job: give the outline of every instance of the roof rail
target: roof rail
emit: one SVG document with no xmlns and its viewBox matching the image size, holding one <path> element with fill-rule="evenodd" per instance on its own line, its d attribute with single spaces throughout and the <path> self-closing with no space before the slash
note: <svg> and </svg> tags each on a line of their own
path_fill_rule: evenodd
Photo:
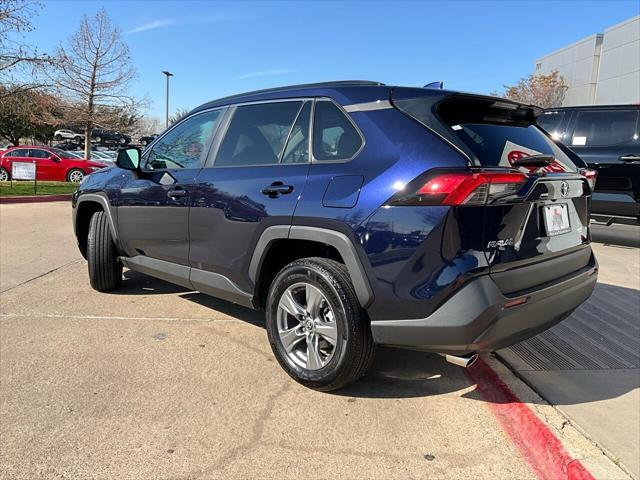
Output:
<svg viewBox="0 0 640 480">
<path fill-rule="evenodd" d="M 259 94 L 270 93 L 305 88 L 312 88 L 350 86 L 385 86 L 385 84 L 377 81 L 359 80 L 342 80 L 338 81 L 328 81 L 324 82 L 290 85 L 258 90 L 227 96 L 208 102 L 204 105 L 216 103 Z M 195 109 L 197 110 L 205 106 L 203 105 Z"/>
</svg>

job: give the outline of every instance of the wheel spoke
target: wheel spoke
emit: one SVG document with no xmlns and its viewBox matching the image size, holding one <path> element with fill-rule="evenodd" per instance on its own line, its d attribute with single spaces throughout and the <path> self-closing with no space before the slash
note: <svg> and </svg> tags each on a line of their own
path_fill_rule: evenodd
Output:
<svg viewBox="0 0 640 480">
<path fill-rule="evenodd" d="M 287 352 L 291 352 L 297 343 L 301 340 L 305 338 L 300 332 L 299 326 L 290 329 L 284 330 L 279 331 L 279 335 L 283 346 Z"/>
<path fill-rule="evenodd" d="M 290 290 L 286 290 L 282 296 L 278 306 L 288 313 L 296 318 L 304 314 L 305 310 L 303 306 L 301 305 L 294 299 Z"/>
<path fill-rule="evenodd" d="M 307 338 L 307 369 L 314 370 L 320 369 L 323 366 L 319 351 L 318 340 L 318 335 L 309 335 Z"/>
<path fill-rule="evenodd" d="M 317 324 L 315 328 L 316 332 L 324 339 L 332 345 L 335 346 L 337 341 L 337 325 L 333 322 L 322 322 Z"/>
<path fill-rule="evenodd" d="M 314 319 L 318 316 L 319 309 L 323 299 L 324 298 L 321 292 L 315 287 L 311 285 L 307 284 L 305 288 L 306 305 L 306 309 Z"/>
</svg>

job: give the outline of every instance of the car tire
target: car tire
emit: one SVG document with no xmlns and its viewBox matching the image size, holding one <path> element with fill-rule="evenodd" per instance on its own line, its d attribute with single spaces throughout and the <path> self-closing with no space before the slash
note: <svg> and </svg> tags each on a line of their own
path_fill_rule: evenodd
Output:
<svg viewBox="0 0 640 480">
<path fill-rule="evenodd" d="M 373 340 L 367 315 L 361 307 L 345 266 L 333 260 L 313 257 L 294 261 L 281 270 L 271 284 L 266 303 L 266 328 L 273 353 L 283 369 L 295 380 L 307 387 L 322 391 L 337 390 L 358 379 L 367 371 L 374 359 L 376 346 Z"/>
<path fill-rule="evenodd" d="M 102 137 L 100 136 L 96 136 L 94 139 L 96 143 L 102 143 Z"/>
<path fill-rule="evenodd" d="M 9 181 L 10 179 L 10 175 L 8 170 L 2 167 L 0 167 L 0 181 Z"/>
<path fill-rule="evenodd" d="M 62 136 L 59 134 L 58 134 L 54 136 L 54 138 L 56 141 L 60 141 L 62 140 Z"/>
<path fill-rule="evenodd" d="M 109 223 L 106 213 L 102 211 L 98 211 L 91 216 L 87 241 L 87 257 L 89 278 L 92 289 L 102 292 L 118 289 L 121 285 L 122 281 L 122 272 L 123 268 L 118 260 L 116 248 L 111 235 Z"/>
<path fill-rule="evenodd" d="M 122 145 L 123 145 L 127 143 L 125 138 L 120 138 L 118 141 L 119 144 Z"/>
<path fill-rule="evenodd" d="M 146 146 L 147 144 L 147 140 L 143 140 L 139 143 L 143 146 Z"/>
<path fill-rule="evenodd" d="M 82 137 L 80 136 L 76 136 L 75 138 L 74 136 L 74 141 L 79 144 L 80 143 L 82 142 Z"/>
<path fill-rule="evenodd" d="M 83 170 L 76 168 L 72 168 L 67 174 L 66 178 L 67 182 L 74 183 L 81 183 L 84 178 L 85 174 Z"/>
</svg>

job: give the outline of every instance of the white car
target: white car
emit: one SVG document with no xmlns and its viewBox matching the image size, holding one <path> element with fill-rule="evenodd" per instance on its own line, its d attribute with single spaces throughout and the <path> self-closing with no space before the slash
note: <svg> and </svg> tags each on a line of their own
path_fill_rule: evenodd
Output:
<svg viewBox="0 0 640 480">
<path fill-rule="evenodd" d="M 80 143 L 83 139 L 83 135 L 67 129 L 61 129 L 54 132 L 54 138 L 56 141 L 69 140 L 73 140 Z"/>
</svg>

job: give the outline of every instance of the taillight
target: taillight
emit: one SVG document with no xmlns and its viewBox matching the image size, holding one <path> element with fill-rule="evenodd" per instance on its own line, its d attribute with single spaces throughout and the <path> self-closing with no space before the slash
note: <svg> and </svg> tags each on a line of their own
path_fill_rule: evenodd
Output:
<svg viewBox="0 0 640 480">
<path fill-rule="evenodd" d="M 418 178 L 418 183 L 412 182 L 402 191 L 398 192 L 389 203 L 395 205 L 484 205 L 497 199 L 515 194 L 527 180 L 527 175 L 519 172 L 454 172 L 433 173 L 422 180 Z"/>
<path fill-rule="evenodd" d="M 594 190 L 597 177 L 597 172 L 596 170 L 586 169 L 580 169 L 580 174 L 585 177 L 590 186 L 592 192 Z"/>
</svg>

